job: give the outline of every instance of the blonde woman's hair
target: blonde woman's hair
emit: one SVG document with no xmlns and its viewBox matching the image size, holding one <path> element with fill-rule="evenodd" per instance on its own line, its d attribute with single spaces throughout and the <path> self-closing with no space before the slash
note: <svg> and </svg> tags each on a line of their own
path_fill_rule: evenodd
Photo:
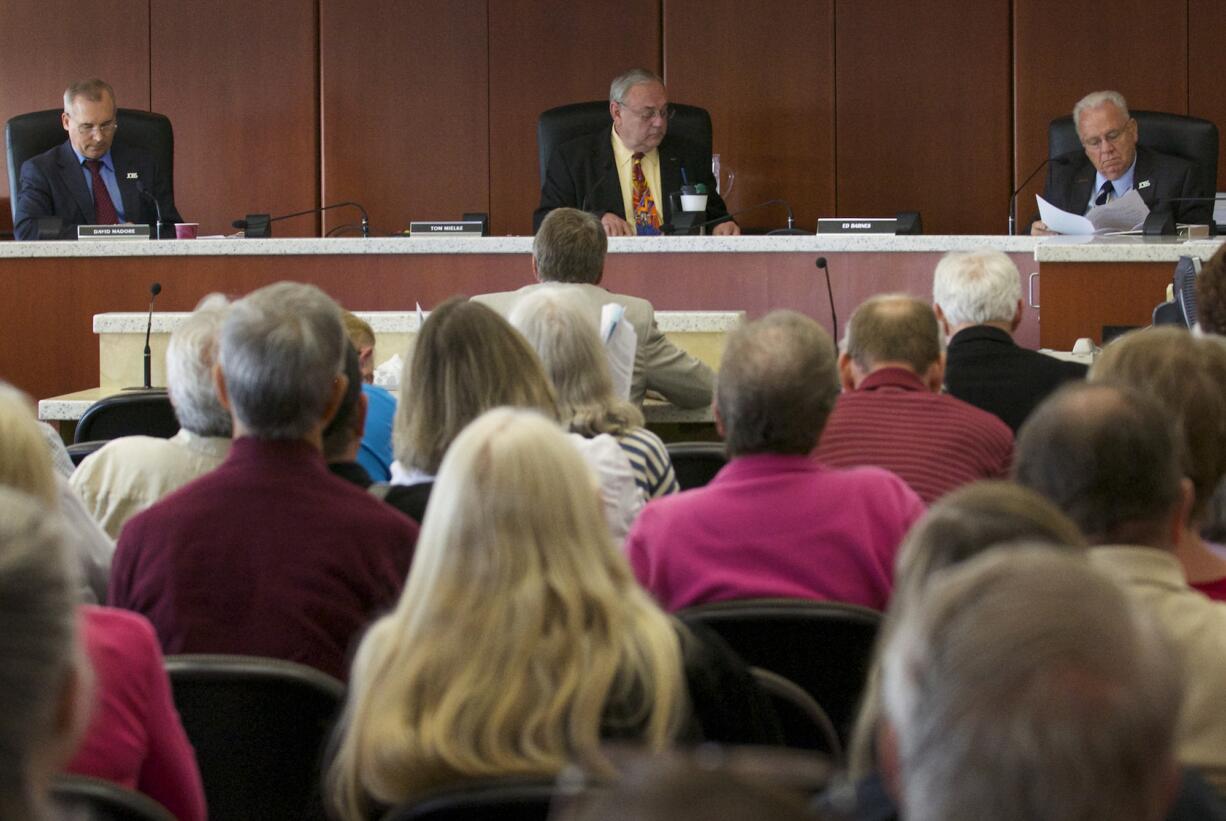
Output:
<svg viewBox="0 0 1226 821">
<path fill-rule="evenodd" d="M 342 819 L 361 819 L 379 805 L 395 805 L 440 784 L 467 778 L 554 774 L 573 760 L 600 771 L 609 767 L 600 750 L 602 733 L 639 736 L 649 749 L 662 749 L 672 741 L 689 711 L 676 626 L 635 582 L 627 562 L 608 537 L 594 476 L 554 422 L 534 412 L 501 408 L 485 413 L 453 441 L 438 475 L 407 583 L 395 612 L 376 622 L 361 644 L 353 665 L 347 708 L 338 731 L 337 752 L 328 775 L 330 800 Z"/>
<path fill-rule="evenodd" d="M 463 428 L 485 411 L 498 406 L 526 407 L 557 418 L 556 397 L 537 357 L 527 343 L 502 317 L 485 305 L 457 297 L 438 304 L 422 326 L 410 355 L 406 357 L 393 429 L 395 458 L 403 465 L 432 475 L 437 474 L 447 448 Z"/>
<path fill-rule="evenodd" d="M 39 499 L 50 508 L 58 507 L 58 493 L 50 453 L 37 424 L 29 397 L 6 383 L 0 382 L 0 485 L 14 488 Z"/>
<path fill-rule="evenodd" d="M 509 317 L 509 321 L 528 341 L 540 358 L 543 366 L 556 391 L 561 419 L 572 431 L 588 437 L 604 433 L 619 435 L 643 425 L 643 415 L 634 405 L 615 396 L 606 353 L 599 337 L 597 318 L 580 297 L 564 287 L 541 288 L 519 302 Z"/>
</svg>

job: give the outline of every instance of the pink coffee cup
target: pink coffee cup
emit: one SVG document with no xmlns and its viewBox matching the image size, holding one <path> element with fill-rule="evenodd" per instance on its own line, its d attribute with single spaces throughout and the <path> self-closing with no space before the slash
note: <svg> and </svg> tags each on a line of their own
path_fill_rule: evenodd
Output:
<svg viewBox="0 0 1226 821">
<path fill-rule="evenodd" d="M 175 223 L 175 234 L 177 239 L 196 239 L 198 235 L 199 223 Z"/>
</svg>

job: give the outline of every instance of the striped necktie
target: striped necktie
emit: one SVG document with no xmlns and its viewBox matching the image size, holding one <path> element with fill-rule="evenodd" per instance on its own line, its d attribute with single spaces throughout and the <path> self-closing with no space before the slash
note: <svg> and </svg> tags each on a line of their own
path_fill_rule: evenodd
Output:
<svg viewBox="0 0 1226 821">
<path fill-rule="evenodd" d="M 641 163 L 644 154 L 639 152 L 632 155 L 633 164 L 632 169 L 632 199 L 634 211 L 634 219 L 637 235 L 657 235 L 661 233 L 662 222 L 650 189 L 645 178 Z"/>
<path fill-rule="evenodd" d="M 1106 180 L 1100 190 L 1099 195 L 1096 199 L 1094 205 L 1099 206 L 1104 205 L 1112 200 L 1115 192 L 1111 180 Z"/>
<path fill-rule="evenodd" d="M 85 163 L 92 175 L 92 189 L 95 208 L 95 224 L 102 225 L 113 225 L 119 222 L 117 211 L 101 174 L 102 161 L 95 159 L 86 159 Z"/>
</svg>

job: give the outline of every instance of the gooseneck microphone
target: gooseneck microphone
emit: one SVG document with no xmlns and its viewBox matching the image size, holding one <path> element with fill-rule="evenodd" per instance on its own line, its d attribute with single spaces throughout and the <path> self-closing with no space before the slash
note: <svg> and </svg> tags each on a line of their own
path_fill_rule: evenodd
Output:
<svg viewBox="0 0 1226 821">
<path fill-rule="evenodd" d="M 142 181 L 138 179 L 136 182 L 136 189 L 141 197 L 153 203 L 157 220 L 155 232 L 156 239 L 161 239 L 163 221 L 159 203 L 157 199 L 146 187 Z"/>
<path fill-rule="evenodd" d="M 699 229 L 724 222 L 765 207 L 776 205 L 782 205 L 787 210 L 787 229 L 774 229 L 770 234 L 803 234 L 808 233 L 795 228 L 793 212 L 788 202 L 781 198 L 775 198 L 748 207 L 722 217 L 695 224 L 691 229 Z"/>
<path fill-rule="evenodd" d="M 1016 228 L 1016 216 L 1017 196 L 1034 178 L 1040 171 L 1050 163 L 1063 166 L 1068 164 L 1070 160 L 1066 154 L 1055 158 L 1049 157 L 1044 159 L 1010 195 L 1010 200 L 1008 220 L 1008 235 L 1014 235 Z"/>
<path fill-rule="evenodd" d="M 816 267 L 824 272 L 827 288 L 832 321 L 833 334 L 833 338 L 836 360 L 839 354 L 839 337 L 837 316 L 833 297 L 830 274 L 827 259 L 823 256 L 818 256 L 815 261 Z"/>
<path fill-rule="evenodd" d="M 154 281 L 151 285 L 149 290 L 151 297 L 147 321 L 146 338 L 143 353 L 143 386 L 124 388 L 124 390 L 152 390 L 151 369 L 152 360 L 150 342 L 153 310 L 156 297 L 160 294 L 162 287 L 160 283 Z"/>
<path fill-rule="evenodd" d="M 264 215 L 250 214 L 244 219 L 239 219 L 232 222 L 233 227 L 240 230 L 254 229 L 247 235 L 253 238 L 266 238 L 272 236 L 268 227 L 270 223 L 300 216 L 319 213 L 341 207 L 353 207 L 358 209 L 361 215 L 361 231 L 363 238 L 369 238 L 370 228 L 368 214 L 362 205 L 353 201 L 345 201 L 320 207 L 312 208 L 288 214 L 271 217 Z"/>
</svg>

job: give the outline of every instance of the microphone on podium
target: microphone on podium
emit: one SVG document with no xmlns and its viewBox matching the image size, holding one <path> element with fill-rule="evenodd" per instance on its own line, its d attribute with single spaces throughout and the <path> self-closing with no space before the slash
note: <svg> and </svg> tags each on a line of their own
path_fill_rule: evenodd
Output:
<svg viewBox="0 0 1226 821">
<path fill-rule="evenodd" d="M 368 214 L 364 207 L 355 201 L 345 201 L 320 207 L 312 208 L 288 214 L 272 217 L 267 214 L 249 214 L 243 219 L 233 220 L 232 225 L 235 229 L 244 230 L 246 238 L 271 238 L 271 232 L 270 223 L 309 214 L 321 213 L 332 209 L 347 206 L 357 208 L 361 215 L 361 231 L 363 238 L 368 238 L 370 229 Z"/>
<path fill-rule="evenodd" d="M 1068 156 L 1053 157 L 1045 158 L 1010 195 L 1010 201 L 1008 221 L 1008 235 L 1014 235 L 1016 228 L 1016 216 L 1017 196 L 1023 190 L 1040 171 L 1050 163 L 1063 166 L 1068 164 L 1070 160 Z"/>
<path fill-rule="evenodd" d="M 151 284 L 149 291 L 151 296 L 148 314 L 145 344 L 143 352 L 143 385 L 138 387 L 127 387 L 122 390 L 152 390 L 151 369 L 151 350 L 150 343 L 153 307 L 157 296 L 161 293 L 162 287 L 160 283 L 155 282 Z"/>
<path fill-rule="evenodd" d="M 700 229 L 727 221 L 759 209 L 774 205 L 782 205 L 786 209 L 787 217 L 787 228 L 771 230 L 769 235 L 789 234 L 805 235 L 809 233 L 794 227 L 794 213 L 788 202 L 781 198 L 775 198 L 748 207 L 722 217 L 689 226 L 688 230 Z"/>
<path fill-rule="evenodd" d="M 152 202 L 155 208 L 156 219 L 157 221 L 155 235 L 159 241 L 162 237 L 162 228 L 163 222 L 160 208 L 160 204 L 141 180 L 136 179 L 136 188 L 140 196 L 145 199 Z"/>
</svg>

